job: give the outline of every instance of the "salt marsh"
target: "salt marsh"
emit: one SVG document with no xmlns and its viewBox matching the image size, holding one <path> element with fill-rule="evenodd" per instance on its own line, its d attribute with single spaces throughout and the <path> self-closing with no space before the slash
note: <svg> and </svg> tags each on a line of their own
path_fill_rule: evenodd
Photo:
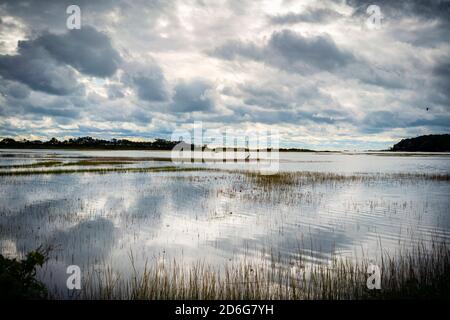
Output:
<svg viewBox="0 0 450 320">
<path fill-rule="evenodd" d="M 346 257 L 354 261 L 366 258 L 376 261 L 383 251 L 394 255 L 400 250 L 412 248 L 418 244 L 450 243 L 450 157 L 445 154 L 356 154 L 334 153 L 280 153 L 280 173 L 275 175 L 261 175 L 254 171 L 251 163 L 232 164 L 218 163 L 183 164 L 174 166 L 170 161 L 170 152 L 22 150 L 1 150 L 0 158 L 0 254 L 19 257 L 41 245 L 53 245 L 50 262 L 38 274 L 52 291 L 66 297 L 66 266 L 76 264 L 87 274 L 111 272 L 124 278 L 143 271 L 146 265 L 158 265 L 176 262 L 182 268 L 200 263 L 220 270 L 224 265 L 244 263 L 257 268 L 263 264 L 273 269 L 281 267 L 294 270 L 307 264 L 326 265 L 336 256 Z"/>
</svg>

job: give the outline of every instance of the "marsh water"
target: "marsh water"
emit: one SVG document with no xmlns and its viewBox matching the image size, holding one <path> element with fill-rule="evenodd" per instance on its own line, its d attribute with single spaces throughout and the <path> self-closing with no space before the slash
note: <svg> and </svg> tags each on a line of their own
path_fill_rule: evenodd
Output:
<svg viewBox="0 0 450 320">
<path fill-rule="evenodd" d="M 102 172 L 75 172 L 81 168 L 143 168 L 171 166 L 169 151 L 80 151 L 46 150 L 0 150 L 0 173 L 23 173 L 0 175 L 0 254 L 20 257 L 41 245 L 53 245 L 52 258 L 39 275 L 50 287 L 64 291 L 67 265 L 78 265 L 83 270 L 103 270 L 108 267 L 122 275 L 132 274 L 131 256 L 136 269 L 143 269 L 146 263 L 155 264 L 176 260 L 178 264 L 189 265 L 199 262 L 220 266 L 227 262 L 245 261 L 256 264 L 276 258 L 278 262 L 287 264 L 300 254 L 313 263 L 327 263 L 333 254 L 355 258 L 377 256 L 382 250 L 394 253 L 415 243 L 450 242 L 450 181 L 443 179 L 430 179 L 419 175 L 450 175 L 450 156 L 446 154 L 334 153 L 280 153 L 279 171 L 296 173 L 309 172 L 370 176 L 369 180 L 323 179 L 315 183 L 267 185 L 249 178 L 244 171 L 253 169 L 251 163 L 199 163 L 196 171 Z M 63 166 L 74 171 L 57 173 L 50 171 Z M 101 166 L 81 161 L 102 159 Z M 411 175 L 406 179 L 397 179 L 395 174 Z M 55 162 L 55 166 L 39 165 L 44 162 Z M 228 170 L 200 170 L 204 167 Z M 194 166 L 190 163 L 178 165 L 182 167 Z"/>
</svg>

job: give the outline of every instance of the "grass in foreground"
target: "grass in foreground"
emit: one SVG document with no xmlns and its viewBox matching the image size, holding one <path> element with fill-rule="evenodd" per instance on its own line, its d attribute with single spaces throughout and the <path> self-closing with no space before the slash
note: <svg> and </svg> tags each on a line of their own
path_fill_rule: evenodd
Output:
<svg viewBox="0 0 450 320">
<path fill-rule="evenodd" d="M 385 253 L 381 257 L 381 290 L 369 290 L 366 285 L 368 276 L 367 269 L 369 262 L 365 260 L 358 263 L 334 257 L 330 265 L 316 265 L 310 268 L 304 266 L 301 259 L 285 267 L 272 268 L 270 265 L 254 266 L 244 263 L 225 266 L 223 273 L 216 268 L 200 263 L 194 265 L 187 269 L 181 266 L 175 261 L 159 266 L 148 266 L 140 273 L 134 269 L 134 275 L 129 279 L 121 279 L 110 269 L 101 274 L 92 274 L 87 280 L 78 298 L 89 299 L 236 299 L 363 299 L 450 298 L 450 250 L 443 244 L 426 248 L 420 245 L 413 250 L 401 252 L 398 256 L 392 257 Z M 134 264 L 131 257 L 133 269 Z"/>
</svg>

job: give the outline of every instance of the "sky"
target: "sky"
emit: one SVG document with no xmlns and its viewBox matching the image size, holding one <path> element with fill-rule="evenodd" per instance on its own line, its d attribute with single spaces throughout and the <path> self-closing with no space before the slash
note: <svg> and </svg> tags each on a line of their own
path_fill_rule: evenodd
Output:
<svg viewBox="0 0 450 320">
<path fill-rule="evenodd" d="M 98 138 L 126 138 L 138 140 L 169 138 L 175 130 L 191 130 L 195 121 L 201 121 L 203 129 L 228 130 L 277 130 L 281 147 L 344 150 L 386 149 L 401 139 L 425 134 L 450 133 L 450 1 L 373 1 L 351 0 L 298 1 L 290 0 L 249 1 L 238 0 L 192 1 L 158 0 L 51 1 L 0 0 L 0 137 L 27 139 L 69 138 L 89 135 Z M 81 13 L 81 29 L 68 29 L 66 8 L 73 4 L 79 6 Z M 380 11 L 372 11 L 374 4 Z"/>
</svg>

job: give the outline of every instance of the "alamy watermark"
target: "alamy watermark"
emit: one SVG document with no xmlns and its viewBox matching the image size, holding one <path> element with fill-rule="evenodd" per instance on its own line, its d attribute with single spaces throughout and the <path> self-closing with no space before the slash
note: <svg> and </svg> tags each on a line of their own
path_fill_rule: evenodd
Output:
<svg viewBox="0 0 450 320">
<path fill-rule="evenodd" d="M 66 281 L 66 285 L 69 290 L 80 290 L 81 288 L 81 270 L 79 266 L 75 265 L 69 265 L 67 268 L 66 273 L 70 275 L 69 276 Z"/>
<path fill-rule="evenodd" d="M 384 18 L 382 14 L 381 9 L 378 5 L 371 5 L 367 7 L 366 12 L 369 16 L 366 20 L 365 23 L 367 28 L 371 30 L 377 30 L 381 28 L 382 26 L 382 21 Z"/>
<path fill-rule="evenodd" d="M 367 287 L 370 291 L 375 289 L 380 290 L 381 288 L 381 271 L 378 265 L 371 263 L 368 266 L 367 270 L 367 274 L 369 274 L 369 276 L 366 283 Z"/>
<path fill-rule="evenodd" d="M 66 27 L 70 30 L 77 29 L 81 29 L 81 10 L 79 6 L 77 5 L 71 5 L 66 8 L 66 12 L 69 16 L 67 18 L 66 23 Z"/>
<path fill-rule="evenodd" d="M 200 121 L 194 123 L 193 130 L 178 129 L 174 131 L 171 137 L 172 141 L 182 141 L 173 148 L 171 155 L 172 163 L 178 164 L 189 162 L 212 162 L 233 163 L 246 162 L 255 165 L 257 169 L 263 174 L 276 174 L 279 170 L 279 131 L 274 129 L 250 130 L 245 130 L 227 129 L 223 130 L 213 129 L 203 129 L 203 123 Z"/>
</svg>

